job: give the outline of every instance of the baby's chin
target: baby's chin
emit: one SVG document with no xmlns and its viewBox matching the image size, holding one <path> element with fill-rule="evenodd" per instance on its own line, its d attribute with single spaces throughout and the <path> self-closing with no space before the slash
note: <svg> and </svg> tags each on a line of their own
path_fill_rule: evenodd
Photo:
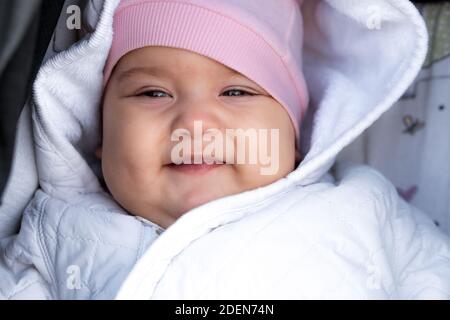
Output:
<svg viewBox="0 0 450 320">
<path fill-rule="evenodd" d="M 209 190 L 203 190 L 200 188 L 194 192 L 187 194 L 174 190 L 164 197 L 163 201 L 155 206 L 148 206 L 144 204 L 138 208 L 130 208 L 123 207 L 135 216 L 139 216 L 158 224 L 163 228 L 167 228 L 178 220 L 182 216 L 189 211 L 212 201 L 234 193 L 231 192 L 225 192 L 218 190 L 212 190 L 210 187 Z"/>
<path fill-rule="evenodd" d="M 229 196 L 237 194 L 270 184 L 279 178 L 268 176 L 259 177 L 258 172 L 247 168 L 247 172 L 225 171 L 216 171 L 216 174 L 200 176 L 184 176 L 169 185 L 164 193 L 164 204 L 168 204 L 165 211 L 172 217 L 176 219 L 189 211 L 212 201 Z"/>
<path fill-rule="evenodd" d="M 176 208 L 175 216 L 179 217 L 185 213 L 200 206 L 210 202 L 238 192 L 238 191 L 234 192 L 230 190 L 219 190 L 215 188 L 199 188 L 180 198 L 183 201 L 178 201 Z"/>
</svg>

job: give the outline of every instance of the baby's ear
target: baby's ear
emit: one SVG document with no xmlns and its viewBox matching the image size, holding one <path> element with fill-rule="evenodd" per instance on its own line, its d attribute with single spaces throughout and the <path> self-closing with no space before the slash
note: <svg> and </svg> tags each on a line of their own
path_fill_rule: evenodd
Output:
<svg viewBox="0 0 450 320">
<path fill-rule="evenodd" d="M 100 146 L 101 147 L 97 147 L 95 151 L 95 156 L 99 159 L 103 158 L 102 157 L 102 147 Z"/>
</svg>

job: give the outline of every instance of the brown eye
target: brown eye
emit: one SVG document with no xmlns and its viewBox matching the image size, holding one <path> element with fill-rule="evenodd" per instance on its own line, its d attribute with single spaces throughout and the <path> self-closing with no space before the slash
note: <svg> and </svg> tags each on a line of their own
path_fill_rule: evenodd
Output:
<svg viewBox="0 0 450 320">
<path fill-rule="evenodd" d="M 159 98 L 170 97 L 170 95 L 162 91 L 158 90 L 149 90 L 144 92 L 143 92 L 137 95 L 138 96 L 142 96 L 152 98 Z"/>
<path fill-rule="evenodd" d="M 251 93 L 247 91 L 238 89 L 233 89 L 225 91 L 222 95 L 229 96 L 233 96 L 237 97 L 244 96 L 255 96 L 256 94 Z"/>
</svg>

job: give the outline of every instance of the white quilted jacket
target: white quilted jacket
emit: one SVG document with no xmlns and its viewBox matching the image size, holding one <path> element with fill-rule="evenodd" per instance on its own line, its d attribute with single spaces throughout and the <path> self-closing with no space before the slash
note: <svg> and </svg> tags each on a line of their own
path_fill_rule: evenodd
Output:
<svg viewBox="0 0 450 320">
<path fill-rule="evenodd" d="M 354 140 L 400 98 L 418 73 L 427 51 L 427 33 L 423 22 L 413 5 L 408 0 L 302 0 L 305 25 L 304 69 L 311 96 L 311 109 L 303 125 L 302 144 L 306 157 L 294 172 L 270 185 L 213 201 L 189 211 L 166 230 L 126 213 L 101 186 L 99 167 L 92 153 L 98 142 L 99 103 L 102 91 L 102 71 L 112 39 L 112 16 L 119 0 L 91 0 L 84 17 L 94 23 L 91 34 L 45 61 L 34 84 L 34 102 L 24 112 L 18 134 L 19 143 L 11 177 L 0 213 L 0 298 L 9 299 L 268 299 L 450 299 L 450 239 L 436 228 L 431 219 L 398 196 L 395 187 L 378 172 L 367 166 L 338 163 L 332 169 L 337 153 Z M 27 144 L 35 152 L 26 153 Z M 32 121 L 25 121 L 28 112 Z"/>
</svg>

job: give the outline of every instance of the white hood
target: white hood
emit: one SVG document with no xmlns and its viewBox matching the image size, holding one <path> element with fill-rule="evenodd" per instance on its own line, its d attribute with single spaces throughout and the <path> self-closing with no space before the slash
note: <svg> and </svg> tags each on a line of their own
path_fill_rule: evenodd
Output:
<svg viewBox="0 0 450 320">
<path fill-rule="evenodd" d="M 291 183 L 305 185 L 315 182 L 331 167 L 337 154 L 355 139 L 399 99 L 419 72 L 427 51 L 427 33 L 423 21 L 413 5 L 407 0 L 326 0 L 322 1 L 306 0 L 302 5 L 305 32 L 304 55 L 304 70 L 311 97 L 310 111 L 302 127 L 302 145 L 305 158 L 296 170 L 286 177 Z M 87 192 L 100 188 L 88 163 L 93 164 L 94 149 L 99 143 L 99 106 L 102 88 L 103 67 L 112 41 L 112 15 L 119 0 L 106 0 L 100 20 L 95 31 L 91 36 L 50 60 L 42 67 L 35 83 L 36 113 L 35 125 L 42 126 L 43 133 L 58 152 L 37 155 L 41 182 L 44 189 L 53 188 L 59 194 L 75 189 Z M 55 170 L 55 165 L 62 166 L 61 170 Z M 65 185 L 68 180 L 72 181 L 70 185 Z"/>
<path fill-rule="evenodd" d="M 219 217 L 221 211 L 236 207 L 249 206 L 292 185 L 307 185 L 318 181 L 332 166 L 337 154 L 355 139 L 397 101 L 412 82 L 420 70 L 427 51 L 427 33 L 423 21 L 414 6 L 408 0 L 303 0 L 302 5 L 304 20 L 304 71 L 310 94 L 310 108 L 302 127 L 302 151 L 306 156 L 297 169 L 286 177 L 268 186 L 213 201 L 206 206 Z M 102 190 L 98 179 L 99 163 L 94 156 L 94 148 L 99 145 L 99 117 L 102 89 L 103 69 L 112 41 L 112 16 L 120 0 L 105 0 L 99 21 L 94 32 L 81 41 L 47 61 L 42 67 L 34 84 L 35 104 L 32 108 L 34 138 L 36 161 L 40 187 L 49 195 L 71 201 L 79 195 Z M 197 217 L 200 224 L 203 213 L 197 211 Z M 211 210 L 215 206 L 221 210 Z"/>
</svg>

